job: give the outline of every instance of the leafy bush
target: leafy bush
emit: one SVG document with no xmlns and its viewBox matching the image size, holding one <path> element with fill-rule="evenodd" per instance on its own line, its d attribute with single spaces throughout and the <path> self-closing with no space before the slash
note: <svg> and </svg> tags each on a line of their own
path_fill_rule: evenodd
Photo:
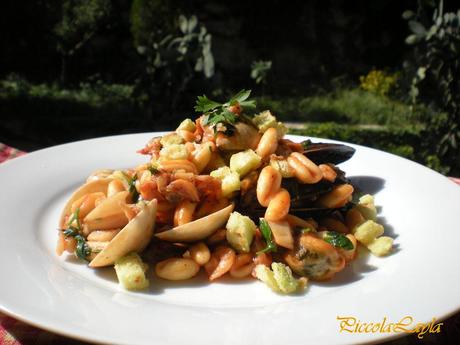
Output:
<svg viewBox="0 0 460 345">
<path fill-rule="evenodd" d="M 387 96 L 390 91 L 397 83 L 398 75 L 397 73 L 389 74 L 383 71 L 379 70 L 372 70 L 365 76 L 360 76 L 360 87 L 364 90 L 383 96 Z"/>
<path fill-rule="evenodd" d="M 85 82 L 80 83 L 79 87 L 74 89 L 67 89 L 59 87 L 57 84 L 33 84 L 22 78 L 16 75 L 12 74 L 5 79 L 0 81 L 0 99 L 6 100 L 15 98 L 40 99 L 46 99 L 58 101 L 65 101 L 83 103 L 93 107 L 101 107 L 109 104 L 128 103 L 133 104 L 137 102 L 133 96 L 135 86 L 122 84 L 106 84 L 99 80 L 93 83 Z"/>
<path fill-rule="evenodd" d="M 0 111 L 2 118 L 0 125 L 0 137 L 9 144 L 28 151 L 38 149 L 43 147 L 76 140 L 107 135 L 160 129 L 162 127 L 154 127 L 153 123 L 146 120 L 145 111 L 133 95 L 134 89 L 133 85 L 111 84 L 105 84 L 101 82 L 87 83 L 81 83 L 79 87 L 74 89 L 63 89 L 54 84 L 33 84 L 16 76 L 10 76 L 7 80 L 0 80 Z M 157 121 L 156 126 L 160 126 L 161 122 Z"/>
<path fill-rule="evenodd" d="M 153 0 L 136 0 L 132 3 L 131 12 L 131 28 L 134 38 L 134 43 L 138 52 L 145 62 L 145 72 L 137 86 L 138 94 L 146 94 L 149 101 L 148 105 L 152 114 L 176 115 L 178 106 L 191 100 L 186 98 L 186 93 L 189 89 L 192 82 L 200 79 L 200 77 L 211 78 L 214 74 L 214 57 L 211 50 L 212 37 L 203 24 L 199 22 L 195 15 L 186 16 L 180 13 L 180 9 L 174 7 L 172 2 Z"/>
<path fill-rule="evenodd" d="M 434 10 L 431 20 L 427 20 L 424 15 L 428 10 L 422 6 L 423 2 L 419 2 L 417 13 L 410 11 L 405 11 L 402 16 L 407 19 L 411 34 L 406 38 L 406 42 L 413 47 L 411 59 L 405 62 L 405 72 L 411 80 L 410 93 L 413 103 L 420 102 L 432 105 L 444 111 L 448 115 L 444 119 L 432 118 L 430 122 L 431 131 L 435 133 L 436 140 L 432 143 L 437 149 L 437 156 L 453 167 L 455 173 L 460 173 L 460 46 L 460 11 L 447 13 L 443 11 L 443 1 L 441 0 L 438 8 Z"/>
<path fill-rule="evenodd" d="M 256 83 L 257 84 L 265 84 L 267 81 L 267 76 L 272 66 L 272 61 L 266 61 L 260 60 L 258 61 L 253 61 L 251 65 L 251 71 L 250 76 Z"/>
</svg>

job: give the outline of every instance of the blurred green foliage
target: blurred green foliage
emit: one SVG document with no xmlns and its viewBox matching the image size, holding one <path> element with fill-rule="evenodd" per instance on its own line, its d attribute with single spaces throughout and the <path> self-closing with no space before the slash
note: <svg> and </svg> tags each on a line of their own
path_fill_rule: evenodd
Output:
<svg viewBox="0 0 460 345">
<path fill-rule="evenodd" d="M 373 69 L 365 76 L 360 76 L 360 87 L 364 90 L 383 96 L 386 96 L 396 84 L 398 79 L 398 73 L 389 74 L 383 71 Z"/>
<path fill-rule="evenodd" d="M 258 99 L 258 105 L 260 109 L 270 109 L 283 120 L 288 121 L 325 122 L 335 121 L 339 123 L 354 124 L 373 124 L 385 126 L 390 126 L 411 125 L 414 127 L 420 127 L 429 118 L 437 114 L 429 108 L 422 105 L 412 106 L 398 100 L 393 99 L 356 88 L 343 88 L 330 93 L 321 94 L 308 97 L 295 97 L 279 99 L 275 99 L 270 97 L 263 97 Z"/>
<path fill-rule="evenodd" d="M 252 62 L 251 67 L 251 71 L 250 75 L 253 80 L 254 80 L 256 84 L 266 84 L 268 74 L 272 66 L 272 61 L 267 61 L 260 60 Z"/>
<path fill-rule="evenodd" d="M 403 13 L 403 18 L 407 20 L 411 33 L 406 39 L 406 43 L 412 47 L 412 55 L 404 64 L 405 73 L 410 81 L 409 95 L 413 104 L 422 103 L 429 104 L 443 111 L 448 117 L 432 117 L 429 121 L 429 127 L 436 136 L 436 140 L 432 143 L 436 148 L 436 153 L 440 160 L 452 167 L 453 171 L 460 171 L 460 23 L 460 9 L 455 12 L 444 12 L 444 1 L 440 0 L 435 8 L 435 3 L 420 1 L 416 13 L 408 10 Z"/>
<path fill-rule="evenodd" d="M 1 138 L 26 150 L 87 137 L 128 132 L 166 129 L 185 116 L 189 116 L 196 96 L 204 93 L 222 99 L 242 88 L 253 88 L 261 110 L 270 109 L 283 120 L 307 123 L 318 135 L 357 142 L 384 149 L 429 165 L 439 171 L 460 174 L 458 145 L 459 67 L 459 14 L 451 7 L 439 6 L 432 16 L 434 0 L 419 0 L 417 10 L 404 12 L 412 34 L 404 42 L 406 22 L 399 17 L 404 9 L 415 6 L 411 0 L 360 0 L 351 3 L 344 0 L 308 0 L 301 2 L 268 2 L 260 0 L 237 2 L 166 0 L 65 0 L 61 2 L 39 0 L 23 6 L 19 3 L 11 3 L 4 21 L 0 21 L 0 45 L 5 53 L 0 56 L 0 110 L 4 119 L 0 125 Z M 402 67 L 401 62 L 408 51 L 408 62 Z"/>
</svg>

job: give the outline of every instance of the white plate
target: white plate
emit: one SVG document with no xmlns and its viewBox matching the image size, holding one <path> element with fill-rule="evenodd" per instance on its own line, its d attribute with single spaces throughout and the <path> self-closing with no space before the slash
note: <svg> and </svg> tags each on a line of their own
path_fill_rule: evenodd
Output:
<svg viewBox="0 0 460 345">
<path fill-rule="evenodd" d="M 54 251 L 59 213 L 69 195 L 93 171 L 100 168 L 127 168 L 146 161 L 146 157 L 134 153 L 152 137 L 153 133 L 109 137 L 72 143 L 39 151 L 0 165 L 0 310 L 26 322 L 64 335 L 97 342 L 140 344 L 253 344 L 338 344 L 382 341 L 401 334 L 388 333 L 354 334 L 339 332 L 338 316 L 352 316 L 364 322 L 381 322 L 383 318 L 395 322 L 406 316 L 412 316 L 415 322 L 429 322 L 433 318 L 445 318 L 460 308 L 460 188 L 444 177 L 418 164 L 380 151 L 353 145 L 357 149 L 355 157 L 340 165 L 366 192 L 375 193 L 380 219 L 386 226 L 386 232 L 395 238 L 396 252 L 387 258 L 363 257 L 328 283 L 313 283 L 306 294 L 295 296 L 279 296 L 257 281 L 234 283 L 227 281 L 208 284 L 198 279 L 190 282 L 164 283 L 153 281 L 151 290 L 143 293 L 133 293 L 122 290 L 116 283 L 112 269 L 93 270 L 74 260 L 56 256 Z"/>
</svg>

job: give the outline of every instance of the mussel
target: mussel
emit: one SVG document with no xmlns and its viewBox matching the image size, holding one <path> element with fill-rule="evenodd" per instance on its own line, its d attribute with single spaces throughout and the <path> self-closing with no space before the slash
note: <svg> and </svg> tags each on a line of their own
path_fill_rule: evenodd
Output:
<svg viewBox="0 0 460 345">
<path fill-rule="evenodd" d="M 284 256 L 284 260 L 294 272 L 302 276 L 308 277 L 314 280 L 325 280 L 330 278 L 336 273 L 342 270 L 345 266 L 345 260 L 343 256 L 339 254 L 335 247 L 322 239 L 316 233 L 305 233 L 298 236 L 295 240 L 295 245 L 294 249 L 287 252 Z"/>
<path fill-rule="evenodd" d="M 301 143 L 306 149 L 302 152 L 317 165 L 327 163 L 338 164 L 348 160 L 354 155 L 355 149 L 349 146 L 343 144 L 321 143 L 314 143 L 310 140 L 306 140 Z"/>
</svg>

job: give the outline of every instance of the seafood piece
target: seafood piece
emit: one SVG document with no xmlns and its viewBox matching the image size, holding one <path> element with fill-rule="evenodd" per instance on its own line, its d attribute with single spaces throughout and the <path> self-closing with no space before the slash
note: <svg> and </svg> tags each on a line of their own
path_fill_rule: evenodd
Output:
<svg viewBox="0 0 460 345">
<path fill-rule="evenodd" d="M 222 209 L 205 217 L 204 217 L 183 225 L 181 225 L 169 230 L 155 234 L 156 237 L 162 240 L 173 242 L 192 242 L 204 239 L 212 234 L 217 230 L 224 226 L 234 208 L 234 203 Z"/>
<path fill-rule="evenodd" d="M 355 154 L 355 149 L 349 146 L 341 144 L 323 143 L 313 143 L 309 140 L 301 142 L 305 149 L 302 153 L 317 165 L 327 163 L 338 164 L 343 162 L 351 158 Z"/>
<path fill-rule="evenodd" d="M 82 185 L 79 189 L 74 192 L 67 202 L 62 211 L 59 223 L 59 227 L 62 229 L 66 227 L 65 220 L 66 216 L 70 213 L 71 207 L 74 202 L 75 201 L 84 196 L 91 193 L 102 192 L 106 194 L 109 183 L 114 179 L 111 178 L 103 178 L 99 179 L 93 180 Z"/>
<path fill-rule="evenodd" d="M 256 128 L 248 124 L 242 122 L 238 122 L 235 126 L 234 133 L 230 136 L 219 134 L 216 140 L 216 145 L 219 149 L 227 151 L 238 151 L 245 150 L 249 148 L 255 150 L 260 140 L 261 136 Z"/>
<path fill-rule="evenodd" d="M 153 235 L 156 215 L 157 203 L 156 199 L 146 203 L 140 212 L 107 244 L 103 250 L 96 255 L 89 264 L 90 267 L 100 267 L 112 265 L 119 258 L 131 252 L 140 252 L 148 245 Z"/>
<path fill-rule="evenodd" d="M 336 273 L 342 270 L 345 266 L 345 258 L 338 252 L 334 246 L 319 238 L 317 234 L 308 232 L 297 237 L 294 250 L 290 251 L 284 255 L 284 259 L 294 272 L 302 276 L 308 277 L 314 280 L 325 280 L 330 278 Z"/>
</svg>

